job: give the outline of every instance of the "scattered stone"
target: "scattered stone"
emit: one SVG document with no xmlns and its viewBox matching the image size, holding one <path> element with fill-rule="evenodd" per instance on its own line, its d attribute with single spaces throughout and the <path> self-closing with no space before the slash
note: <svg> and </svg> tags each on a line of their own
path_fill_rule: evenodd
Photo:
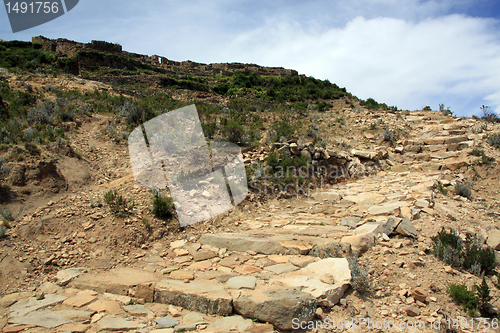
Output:
<svg viewBox="0 0 500 333">
<path fill-rule="evenodd" d="M 347 243 L 351 245 L 351 248 L 353 252 L 358 252 L 356 253 L 361 254 L 365 252 L 373 246 L 374 246 L 375 242 L 375 237 L 373 233 L 369 232 L 367 233 L 366 233 L 350 236 L 343 237 L 341 240 L 341 243 Z"/>
<path fill-rule="evenodd" d="M 298 267 L 302 268 L 315 261 L 314 257 L 310 256 L 305 256 L 303 257 L 294 257 L 290 258 L 290 263 Z"/>
<path fill-rule="evenodd" d="M 261 270 L 260 268 L 248 265 L 242 265 L 234 268 L 234 271 L 239 274 L 244 275 L 252 274 L 260 272 Z"/>
<path fill-rule="evenodd" d="M 193 324 L 197 323 L 197 324 L 206 322 L 204 318 L 198 313 L 194 312 L 190 312 L 183 317 L 183 324 Z"/>
<path fill-rule="evenodd" d="M 64 286 L 66 285 L 81 274 L 83 274 L 82 273 L 84 269 L 82 268 L 68 268 L 70 269 L 61 270 L 58 272 L 56 276 L 57 280 L 57 284 L 60 286 Z"/>
<path fill-rule="evenodd" d="M 178 280 L 183 280 L 181 281 L 188 280 L 194 280 L 194 271 L 188 270 L 178 270 L 170 273 L 168 277 L 171 279 Z"/>
<path fill-rule="evenodd" d="M 156 328 L 168 328 L 173 327 L 179 324 L 179 321 L 169 317 L 163 317 L 155 320 L 155 321 L 157 324 Z"/>
<path fill-rule="evenodd" d="M 496 229 L 492 229 L 489 233 L 486 242 L 489 247 L 495 250 L 500 250 L 500 230 Z"/>
<path fill-rule="evenodd" d="M 420 315 L 420 310 L 414 306 L 409 306 L 411 307 L 406 308 L 406 313 L 408 316 L 415 317 Z"/>
<path fill-rule="evenodd" d="M 427 294 L 422 288 L 418 287 L 419 288 L 415 288 L 411 293 L 411 295 L 414 299 L 423 303 L 426 301 Z"/>
<path fill-rule="evenodd" d="M 58 326 L 58 330 L 62 332 L 69 332 L 80 333 L 87 332 L 89 325 L 83 324 L 65 324 L 59 327 Z"/>
<path fill-rule="evenodd" d="M 25 315 L 33 311 L 45 308 L 49 306 L 55 305 L 64 301 L 67 297 L 61 295 L 47 294 L 43 300 L 38 300 L 33 297 L 26 299 L 20 300 L 16 303 L 10 307 L 10 317 L 20 317 Z"/>
<path fill-rule="evenodd" d="M 229 289 L 255 289 L 257 278 L 256 278 L 252 276 L 244 277 L 239 276 L 237 277 L 233 277 L 228 280 L 226 286 Z"/>
<path fill-rule="evenodd" d="M 96 299 L 96 296 L 93 295 L 87 292 L 81 292 L 76 295 L 76 296 L 69 298 L 64 301 L 63 300 L 63 305 L 71 307 L 81 307 L 90 303 Z"/>
<path fill-rule="evenodd" d="M 270 266 L 265 267 L 264 269 L 272 272 L 278 275 L 286 273 L 297 270 L 299 268 L 298 267 L 290 263 L 284 263 L 282 264 L 278 264 Z"/>
<path fill-rule="evenodd" d="M 411 222 L 409 218 L 404 218 L 399 224 L 396 229 L 397 230 L 395 231 L 404 236 L 408 236 L 411 237 L 416 238 L 418 239 L 420 237 L 418 232 Z"/>
<path fill-rule="evenodd" d="M 117 295 L 108 293 L 104 293 L 103 296 L 105 299 L 110 300 L 118 301 L 119 302 L 126 305 L 130 304 L 131 300 L 131 297 L 127 296 Z"/>
<path fill-rule="evenodd" d="M 207 327 L 207 331 L 218 332 L 228 332 L 226 331 L 244 332 L 253 325 L 252 319 L 246 319 L 242 317 L 237 315 L 229 316 L 218 319 Z"/>
<path fill-rule="evenodd" d="M 128 330 L 138 329 L 144 327 L 144 324 L 137 321 L 128 320 L 128 319 L 112 315 L 107 315 L 97 322 L 101 330 L 109 330 L 113 331 Z"/>
<path fill-rule="evenodd" d="M 128 305 L 123 307 L 125 311 L 126 311 L 132 315 L 135 316 L 143 317 L 154 318 L 154 313 L 145 306 L 143 305 L 138 304 L 134 305 Z"/>
<path fill-rule="evenodd" d="M 122 310 L 119 304 L 115 301 L 111 300 L 107 301 L 103 300 L 99 300 L 87 306 L 87 308 L 96 312 L 105 312 L 112 315 L 116 315 L 122 313 Z"/>
<path fill-rule="evenodd" d="M 201 250 L 199 251 L 193 252 L 192 254 L 194 261 L 201 261 L 205 260 L 210 259 L 216 256 L 216 253 L 213 252 L 208 250 Z"/>
<path fill-rule="evenodd" d="M 273 278 L 273 280 L 280 282 L 290 287 L 299 288 L 303 291 L 311 294 L 317 299 L 320 306 L 331 307 L 338 303 L 349 286 L 351 279 L 351 274 L 347 259 L 343 258 L 328 258 L 310 264 L 304 268 L 297 271 Z M 334 282 L 334 284 L 323 283 L 319 278 L 331 275 Z"/>
<path fill-rule="evenodd" d="M 373 232 L 374 235 L 383 234 L 388 235 L 388 236 L 392 234 L 394 230 L 398 225 L 402 219 L 391 217 L 384 223 L 381 223 Z M 409 209 L 408 207 L 404 207 L 404 208 L 408 208 Z"/>
</svg>

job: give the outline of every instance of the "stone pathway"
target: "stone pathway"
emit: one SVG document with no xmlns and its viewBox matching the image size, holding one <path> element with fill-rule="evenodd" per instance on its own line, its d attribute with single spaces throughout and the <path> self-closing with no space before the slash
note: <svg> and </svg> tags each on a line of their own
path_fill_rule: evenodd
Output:
<svg viewBox="0 0 500 333">
<path fill-rule="evenodd" d="M 336 184 L 305 199 L 271 201 L 245 217 L 232 220 L 239 232 L 207 233 L 153 246 L 128 255 L 130 264 L 106 270 L 90 267 L 78 267 L 59 271 L 51 282 L 46 282 L 35 291 L 7 295 L 0 299 L 0 328 L 5 332 L 109 332 L 113 331 L 158 332 L 202 331 L 207 332 L 273 332 L 293 329 L 293 318 L 303 321 L 326 318 L 324 309 L 346 319 L 346 312 L 357 318 L 407 320 L 417 317 L 429 323 L 446 319 L 444 307 L 426 287 L 400 282 L 391 282 L 390 275 L 405 267 L 404 273 L 412 282 L 426 272 L 418 270 L 431 266 L 440 274 L 460 274 L 425 255 L 431 246 L 429 236 L 438 232 L 443 224 L 477 232 L 491 248 L 500 249 L 499 231 L 486 232 L 485 226 L 468 226 L 464 219 L 477 209 L 476 204 L 458 196 L 451 198 L 439 195 L 434 189 L 438 182 L 453 189 L 454 182 L 443 178 L 461 166 L 473 163 L 475 158 L 467 154 L 484 136 L 467 132 L 470 122 L 443 123 L 438 119 L 408 116 L 406 120 L 415 124 L 417 139 L 406 140 L 394 149 L 389 149 L 388 170 L 344 184 Z M 346 294 L 352 280 L 348 258 L 356 253 L 373 261 L 380 271 L 370 271 L 374 281 L 381 284 L 375 288 L 371 306 L 351 304 L 352 293 Z M 350 154 L 363 158 L 374 158 L 378 155 L 358 149 Z"/>
</svg>

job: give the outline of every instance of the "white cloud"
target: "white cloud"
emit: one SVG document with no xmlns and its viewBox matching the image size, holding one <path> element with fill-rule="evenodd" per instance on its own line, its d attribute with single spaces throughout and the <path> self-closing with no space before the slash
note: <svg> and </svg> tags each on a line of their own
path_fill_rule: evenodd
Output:
<svg viewBox="0 0 500 333">
<path fill-rule="evenodd" d="M 342 1 L 320 0 L 233 1 L 229 0 L 161 1 L 108 1 L 86 0 L 67 15 L 39 27 L 43 30 L 31 29 L 24 34 L 6 35 L 4 39 L 27 38 L 41 33 L 52 38 L 62 37 L 86 42 L 96 38 L 122 44 L 125 50 L 145 54 L 158 54 L 173 60 L 191 60 L 201 62 L 246 62 L 269 66 L 279 66 L 295 69 L 307 75 L 329 80 L 345 87 L 360 98 L 372 97 L 379 101 L 402 108 L 416 109 L 429 105 L 435 108 L 442 102 L 459 114 L 477 113 L 480 105 L 487 104 L 500 112 L 500 21 L 493 19 L 476 18 L 465 15 L 472 9 L 479 10 L 493 0 L 362 0 Z"/>
<path fill-rule="evenodd" d="M 450 15 L 413 23 L 400 19 L 382 17 L 373 19 L 355 18 L 341 28 L 334 28 L 323 31 L 309 30 L 298 22 L 275 19 L 268 20 L 265 25 L 241 35 L 233 40 L 221 54 L 226 54 L 224 61 L 235 60 L 297 69 L 301 73 L 337 83 L 362 98 L 374 97 L 378 101 L 411 109 L 417 109 L 427 105 L 437 108 L 438 103 L 445 103 L 459 114 L 471 114 L 478 111 L 479 105 L 488 103 L 498 110 L 500 106 L 500 65 L 500 44 L 495 20 L 474 18 L 458 15 Z"/>
</svg>

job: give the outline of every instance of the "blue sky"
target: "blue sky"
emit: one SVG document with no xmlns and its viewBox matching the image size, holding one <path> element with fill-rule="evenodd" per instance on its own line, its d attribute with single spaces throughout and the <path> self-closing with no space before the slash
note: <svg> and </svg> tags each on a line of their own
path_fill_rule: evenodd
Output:
<svg viewBox="0 0 500 333">
<path fill-rule="evenodd" d="M 65 38 L 83 42 L 103 40 L 121 44 L 126 51 L 151 55 L 157 54 L 176 61 L 190 60 L 203 63 L 240 62 L 297 69 L 299 73 L 334 82 L 363 99 L 372 97 L 379 101 L 405 109 L 416 110 L 428 105 L 435 109 L 442 102 L 458 115 L 480 114 L 480 105 L 488 105 L 500 113 L 500 2 L 496 0 L 452 0 L 430 1 L 408 0 L 354 0 L 348 1 L 326 0 L 277 0 L 273 1 L 215 0 L 194 1 L 146 0 L 141 1 L 117 0 L 80 0 L 79 4 L 64 16 L 40 26 L 16 34 L 12 33 L 5 10 L 0 10 L 0 38 L 7 40 L 30 40 L 32 36 L 43 35 L 50 38 Z"/>
</svg>

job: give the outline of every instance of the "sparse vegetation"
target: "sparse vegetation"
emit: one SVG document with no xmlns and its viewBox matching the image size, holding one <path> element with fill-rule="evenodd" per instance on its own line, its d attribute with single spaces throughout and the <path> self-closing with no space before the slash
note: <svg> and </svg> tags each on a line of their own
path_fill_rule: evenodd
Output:
<svg viewBox="0 0 500 333">
<path fill-rule="evenodd" d="M 494 251 L 488 248 L 483 248 L 476 235 L 467 233 L 464 241 L 454 230 L 447 231 L 443 228 L 436 236 L 432 237 L 434 255 L 441 260 L 453 267 L 459 269 L 463 269 L 476 275 L 487 274 L 492 274 L 498 263 L 497 263 Z"/>
<path fill-rule="evenodd" d="M 472 191 L 473 184 L 469 181 L 465 181 L 459 182 L 457 181 L 455 185 L 455 193 L 459 195 L 468 199 L 471 199 L 472 195 Z"/>
<path fill-rule="evenodd" d="M 493 147 L 500 149 L 500 135 L 496 135 L 488 138 L 488 143 Z"/>
<path fill-rule="evenodd" d="M 442 193 L 443 195 L 447 195 L 449 191 L 442 183 L 438 183 L 436 187 L 438 191 Z"/>
<path fill-rule="evenodd" d="M 367 267 L 363 267 L 359 264 L 357 254 L 348 259 L 349 265 L 351 272 L 351 285 L 354 290 L 361 294 L 365 294 L 372 289 L 372 287 Z"/>
<path fill-rule="evenodd" d="M 152 211 L 153 215 L 159 218 L 168 219 L 172 218 L 174 215 L 175 208 L 173 203 L 173 199 L 170 197 L 164 197 L 159 191 L 155 190 L 153 192 L 153 209 Z"/>
<path fill-rule="evenodd" d="M 384 141 L 393 142 L 395 139 L 393 132 L 389 129 L 387 129 L 389 128 L 385 129 L 383 133 L 383 137 Z"/>
<path fill-rule="evenodd" d="M 475 311 L 478 305 L 478 300 L 473 290 L 468 290 L 467 286 L 462 284 L 456 284 L 452 283 L 447 287 L 447 292 L 450 296 L 457 304 L 462 305 L 466 309 L 470 311 Z"/>
<path fill-rule="evenodd" d="M 111 190 L 106 192 L 104 196 L 104 202 L 108 205 L 110 210 L 115 216 L 119 217 L 123 217 L 129 214 L 134 207 L 133 201 L 125 199 L 122 195 L 118 195 L 117 190 Z"/>
</svg>

